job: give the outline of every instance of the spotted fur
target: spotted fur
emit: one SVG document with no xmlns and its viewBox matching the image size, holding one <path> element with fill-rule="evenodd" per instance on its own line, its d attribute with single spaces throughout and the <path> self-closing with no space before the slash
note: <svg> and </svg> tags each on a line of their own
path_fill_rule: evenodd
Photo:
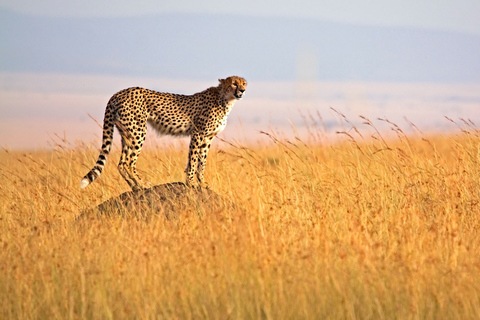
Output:
<svg viewBox="0 0 480 320">
<path fill-rule="evenodd" d="M 183 95 L 158 92 L 138 87 L 125 89 L 112 96 L 107 105 L 104 120 L 101 152 L 95 165 L 80 182 L 80 187 L 84 188 L 98 178 L 102 172 L 111 149 L 114 127 L 119 130 L 122 140 L 122 152 L 118 167 L 121 174 L 133 190 L 141 189 L 145 187 L 136 170 L 136 162 L 146 137 L 147 122 L 161 134 L 167 134 L 175 136 L 191 136 L 186 171 L 186 181 L 187 185 L 193 185 L 195 176 L 201 185 L 204 181 L 204 171 L 208 153 L 213 138 L 226 127 L 228 115 L 236 101 L 241 99 L 246 89 L 247 83 L 242 77 L 232 76 L 225 79 L 219 79 L 219 85 L 191 95 Z"/>
</svg>

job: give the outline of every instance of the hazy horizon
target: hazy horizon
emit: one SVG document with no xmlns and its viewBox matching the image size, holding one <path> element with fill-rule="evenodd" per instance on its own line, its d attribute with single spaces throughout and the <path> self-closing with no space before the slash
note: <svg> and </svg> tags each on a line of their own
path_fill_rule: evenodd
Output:
<svg viewBox="0 0 480 320">
<path fill-rule="evenodd" d="M 319 142 L 331 142 L 339 138 L 337 131 L 350 130 L 350 126 L 332 108 L 343 114 L 368 137 L 373 131 L 362 123 L 360 115 L 368 118 L 388 135 L 389 126 L 376 118 L 387 119 L 397 124 L 407 133 L 418 134 L 405 119 L 412 122 L 425 133 L 458 133 L 458 128 L 444 117 L 446 116 L 461 124 L 460 118 L 470 119 L 476 124 L 480 119 L 480 84 L 375 83 L 361 82 L 265 82 L 252 81 L 249 85 L 244 99 L 237 102 L 230 116 L 225 131 L 220 134 L 220 138 L 243 143 L 253 143 L 270 140 L 259 131 L 265 131 L 293 141 L 297 137 L 305 140 L 312 137 L 310 130 L 319 135 Z M 2 73 L 0 77 L 0 93 L 2 104 L 10 106 L 2 109 L 3 115 L 0 119 L 0 146 L 15 150 L 51 148 L 56 141 L 63 145 L 57 135 L 64 137 L 73 146 L 85 143 L 95 148 L 101 145 L 101 129 L 91 116 L 101 124 L 107 100 L 117 91 L 123 88 L 137 85 L 163 91 L 190 94 L 218 84 L 217 80 L 203 81 L 134 77 L 39 74 Z M 147 135 L 147 145 L 186 143 L 171 137 L 158 138 L 152 129 Z M 118 147 L 120 139 L 116 134 L 115 141 Z"/>
</svg>

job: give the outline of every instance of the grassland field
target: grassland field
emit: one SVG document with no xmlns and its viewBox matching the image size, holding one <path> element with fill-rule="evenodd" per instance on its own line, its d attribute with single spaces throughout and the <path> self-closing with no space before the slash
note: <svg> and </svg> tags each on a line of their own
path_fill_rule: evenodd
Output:
<svg viewBox="0 0 480 320">
<path fill-rule="evenodd" d="M 95 162 L 98 152 L 97 146 L 72 146 L 66 140 L 49 151 L 24 152 L 7 150 L 0 151 L 0 319 L 480 319 L 480 132 L 470 120 L 458 121 L 458 131 L 447 135 L 425 135 L 420 130 L 408 135 L 393 123 L 389 133 L 379 132 L 369 120 L 365 119 L 368 136 L 353 126 L 339 135 L 344 138 L 331 144 L 317 131 L 304 139 L 282 139 L 268 133 L 271 142 L 263 145 L 245 145 L 216 140 L 207 160 L 206 179 L 211 189 L 237 204 L 235 209 L 214 211 L 194 206 L 171 220 L 157 214 L 146 220 L 130 216 L 91 217 L 80 222 L 76 218 L 85 210 L 130 189 L 115 168 L 119 158 L 119 146 L 114 147 L 102 176 L 86 189 L 80 190 L 79 181 Z M 140 176 L 154 184 L 184 180 L 187 150 L 174 148 L 150 148 L 144 150 L 138 162 Z"/>
</svg>

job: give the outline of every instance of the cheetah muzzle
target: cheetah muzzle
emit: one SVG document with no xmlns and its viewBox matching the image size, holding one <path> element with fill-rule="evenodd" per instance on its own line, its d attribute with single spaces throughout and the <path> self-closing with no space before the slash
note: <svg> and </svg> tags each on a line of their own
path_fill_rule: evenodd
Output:
<svg viewBox="0 0 480 320">
<path fill-rule="evenodd" d="M 96 164 L 85 176 L 80 183 L 80 187 L 84 188 L 101 175 L 112 146 L 114 126 L 120 131 L 122 146 L 122 151 L 118 167 L 120 173 L 134 191 L 145 187 L 136 170 L 136 162 L 140 153 L 145 140 L 148 122 L 159 134 L 167 134 L 175 136 L 191 136 L 188 155 L 188 162 L 185 171 L 187 185 L 195 185 L 195 176 L 201 186 L 204 182 L 204 170 L 206 165 L 207 155 L 214 137 L 225 128 L 228 116 L 235 102 L 243 97 L 247 84 L 246 80 L 237 76 L 232 76 L 225 79 L 219 79 L 219 85 L 191 95 L 184 95 L 158 92 L 138 87 L 130 88 L 122 90 L 112 96 L 107 105 L 104 118 L 102 146 Z"/>
</svg>

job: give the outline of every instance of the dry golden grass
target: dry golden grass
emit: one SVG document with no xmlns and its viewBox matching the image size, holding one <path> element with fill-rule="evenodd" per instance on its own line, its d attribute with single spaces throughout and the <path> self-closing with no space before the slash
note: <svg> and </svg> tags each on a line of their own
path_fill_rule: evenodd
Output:
<svg viewBox="0 0 480 320">
<path fill-rule="evenodd" d="M 184 212 L 174 221 L 157 215 L 148 220 L 114 216 L 75 221 L 81 212 L 129 189 L 116 170 L 118 151 L 112 154 L 100 179 L 83 191 L 78 188 L 79 181 L 95 162 L 98 149 L 60 147 L 50 152 L 1 152 L 0 160 L 0 319 L 203 319 L 480 319 L 480 132 L 466 120 L 456 135 L 406 137 L 397 125 L 391 124 L 395 136 L 382 137 L 369 121 L 364 119 L 373 136 L 362 138 L 354 127 L 345 134 L 344 142 L 320 145 L 317 131 L 306 141 L 281 141 L 273 137 L 270 145 L 245 147 L 217 141 L 210 155 L 206 173 L 211 189 L 235 202 L 239 208 L 226 212 Z M 183 180 L 187 150 L 151 149 L 144 151 L 139 161 L 142 177 L 155 184 Z"/>
</svg>

